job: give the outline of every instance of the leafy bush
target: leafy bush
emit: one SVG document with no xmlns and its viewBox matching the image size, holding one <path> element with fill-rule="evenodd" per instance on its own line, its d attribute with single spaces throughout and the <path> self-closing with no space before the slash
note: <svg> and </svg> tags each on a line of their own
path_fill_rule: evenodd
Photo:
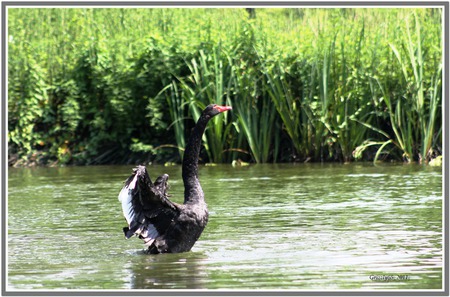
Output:
<svg viewBox="0 0 450 297">
<path fill-rule="evenodd" d="M 10 164 L 92 164 L 179 161 L 189 133 L 204 106 L 210 103 L 230 104 L 234 110 L 215 118 L 206 130 L 202 159 L 206 162 L 228 162 L 240 158 L 256 162 L 301 161 L 341 161 L 389 159 L 426 163 L 442 153 L 441 102 L 442 75 L 441 8 L 349 9 L 256 9 L 256 17 L 252 17 L 243 9 L 119 8 L 115 9 L 93 8 L 8 8 L 8 129 Z"/>
</svg>

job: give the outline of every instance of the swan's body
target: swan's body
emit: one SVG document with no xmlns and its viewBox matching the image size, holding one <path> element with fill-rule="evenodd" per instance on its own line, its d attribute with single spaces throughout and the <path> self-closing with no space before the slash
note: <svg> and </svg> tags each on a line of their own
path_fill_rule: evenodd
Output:
<svg viewBox="0 0 450 297">
<path fill-rule="evenodd" d="M 136 235 L 144 241 L 148 253 L 175 253 L 189 251 L 200 236 L 208 221 L 208 212 L 202 189 L 198 177 L 198 161 L 201 144 L 201 139 L 208 122 L 212 117 L 231 108 L 226 106 L 210 105 L 203 111 L 196 125 L 186 147 L 183 160 L 182 175 L 185 188 L 184 203 L 180 204 L 172 202 L 168 199 L 168 175 L 164 174 L 156 179 L 155 183 L 151 182 L 145 166 L 139 166 L 133 170 L 133 174 L 127 179 L 124 186 L 119 194 L 119 200 L 122 204 L 123 214 L 129 226 L 124 228 L 126 238 Z"/>
</svg>

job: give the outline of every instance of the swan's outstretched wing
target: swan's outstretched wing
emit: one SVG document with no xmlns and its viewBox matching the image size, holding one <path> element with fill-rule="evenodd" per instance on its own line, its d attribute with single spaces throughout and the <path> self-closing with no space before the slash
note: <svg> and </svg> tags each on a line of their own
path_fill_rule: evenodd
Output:
<svg viewBox="0 0 450 297">
<path fill-rule="evenodd" d="M 118 197 L 122 205 L 123 214 L 128 224 L 124 229 L 125 237 L 129 238 L 135 234 L 144 240 L 145 244 L 149 246 L 153 243 L 154 239 L 160 235 L 164 234 L 170 224 L 179 211 L 178 205 L 170 201 L 167 197 L 167 191 L 168 187 L 167 183 L 168 177 L 167 173 L 158 177 L 154 184 L 151 181 L 145 166 L 138 166 L 127 180 Z"/>
</svg>

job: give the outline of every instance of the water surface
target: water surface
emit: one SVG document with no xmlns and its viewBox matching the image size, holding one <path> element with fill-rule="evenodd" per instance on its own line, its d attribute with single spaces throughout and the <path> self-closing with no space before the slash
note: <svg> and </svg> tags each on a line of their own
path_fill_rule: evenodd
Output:
<svg viewBox="0 0 450 297">
<path fill-rule="evenodd" d="M 287 165 L 259 165 L 237 168 L 226 165 L 200 168 L 200 177 L 210 212 L 209 222 L 201 237 L 190 252 L 178 254 L 146 255 L 142 253 L 143 244 L 138 238 L 124 239 L 122 229 L 125 223 L 117 196 L 125 180 L 131 172 L 131 166 L 109 166 L 17 169 L 9 168 L 8 191 L 8 290 L 99 289 L 174 289 L 249 290 L 355 290 L 442 289 L 442 169 L 417 165 L 313 164 Z M 180 167 L 149 166 L 151 178 L 167 172 L 173 201 L 182 203 L 183 191 Z"/>
</svg>

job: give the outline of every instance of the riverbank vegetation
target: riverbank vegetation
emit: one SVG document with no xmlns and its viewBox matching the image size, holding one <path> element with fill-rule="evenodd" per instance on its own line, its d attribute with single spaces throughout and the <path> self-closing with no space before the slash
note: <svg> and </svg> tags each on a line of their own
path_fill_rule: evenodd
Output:
<svg viewBox="0 0 450 297">
<path fill-rule="evenodd" d="M 278 162 L 384 160 L 426 163 L 442 153 L 442 11 L 438 8 L 296 8 L 256 9 L 251 18 L 244 8 L 225 9 L 216 8 L 8 8 L 8 144 L 10 165 L 53 164 L 113 164 L 180 161 L 189 132 L 204 107 L 210 103 L 233 105 L 233 111 L 214 118 L 206 131 L 202 156 L 203 162 L 230 162 L 239 159 L 249 162 Z"/>
</svg>

